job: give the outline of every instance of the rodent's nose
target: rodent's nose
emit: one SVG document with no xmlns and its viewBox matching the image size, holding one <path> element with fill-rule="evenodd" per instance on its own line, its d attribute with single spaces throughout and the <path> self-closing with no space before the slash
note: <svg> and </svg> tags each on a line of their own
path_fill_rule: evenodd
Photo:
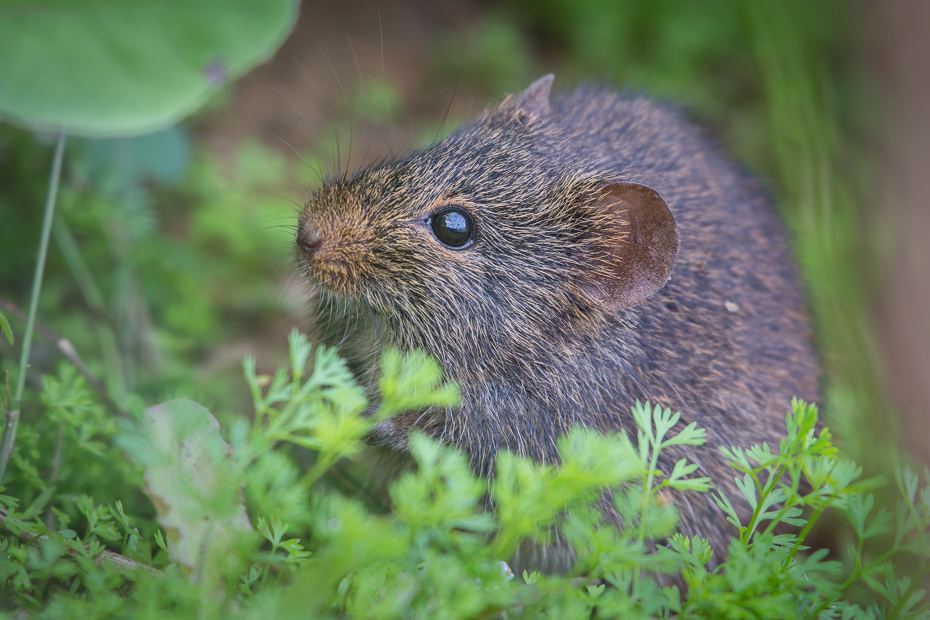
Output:
<svg viewBox="0 0 930 620">
<path fill-rule="evenodd" d="M 322 237 L 316 228 L 309 226 L 302 226 L 298 233 L 296 241 L 298 246 L 309 254 L 312 255 L 319 251 L 322 245 Z"/>
</svg>

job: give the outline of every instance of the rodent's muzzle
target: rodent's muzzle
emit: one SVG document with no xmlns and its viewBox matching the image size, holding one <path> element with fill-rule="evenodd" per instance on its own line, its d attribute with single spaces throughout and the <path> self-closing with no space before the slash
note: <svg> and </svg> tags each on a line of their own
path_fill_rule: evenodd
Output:
<svg viewBox="0 0 930 620">
<path fill-rule="evenodd" d="M 295 242 L 297 253 L 302 267 L 310 278 L 340 296 L 352 296 L 357 293 L 358 280 L 366 274 L 366 266 L 371 260 L 368 237 L 355 220 L 335 221 L 325 218 L 313 218 L 304 216 L 299 222 Z"/>
<path fill-rule="evenodd" d="M 322 248 L 322 237 L 319 231 L 314 227 L 306 225 L 300 225 L 296 240 L 297 246 L 310 256 L 314 255 Z"/>
</svg>

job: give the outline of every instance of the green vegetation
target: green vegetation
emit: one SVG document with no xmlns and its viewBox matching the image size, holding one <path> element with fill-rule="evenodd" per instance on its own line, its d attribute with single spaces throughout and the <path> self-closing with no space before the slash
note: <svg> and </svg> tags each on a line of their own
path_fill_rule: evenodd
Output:
<svg viewBox="0 0 930 620">
<path fill-rule="evenodd" d="M 407 408 L 454 402 L 456 392 L 429 358 L 385 353 L 379 410 L 365 418 L 366 398 L 334 353 L 293 332 L 285 352 L 285 334 L 314 308 L 281 292 L 289 267 L 290 228 L 300 201 L 290 177 L 314 186 L 319 159 L 302 154 L 311 167 L 252 141 L 221 157 L 196 139 L 209 114 L 146 136 L 99 140 L 168 126 L 215 94 L 211 109 L 222 108 L 226 93 L 209 83 L 211 59 L 222 55 L 232 77 L 271 52 L 294 19 L 292 3 L 269 3 L 263 18 L 254 15 L 258 3 L 204 3 L 204 9 L 230 11 L 228 20 L 151 8 L 131 3 L 100 21 L 88 7 L 66 32 L 29 39 L 31 19 L 59 20 L 67 2 L 41 17 L 15 2 L 0 7 L 0 48 L 10 60 L 0 71 L 0 115 L 28 126 L 87 134 L 61 143 L 55 219 L 44 218 L 54 141 L 0 124 L 0 369 L 9 375 L 0 395 L 2 413 L 22 412 L 15 431 L 5 430 L 0 498 L 0 617 L 362 617 L 487 618 L 495 617 L 920 618 L 928 615 L 921 588 L 927 576 L 930 490 L 893 457 L 894 428 L 875 373 L 865 300 L 873 268 L 860 233 L 869 170 L 863 147 L 872 108 L 856 65 L 858 26 L 843 2 L 613 2 L 605 0 L 510 0 L 472 23 L 472 43 L 464 54 L 444 36 L 423 53 L 439 83 L 459 78 L 490 100 L 554 69 L 562 85 L 598 78 L 681 102 L 741 159 L 769 180 L 791 230 L 806 279 L 827 377 L 824 409 L 840 440 L 815 431 L 816 407 L 796 401 L 787 417 L 786 437 L 779 446 L 733 446 L 726 452 L 754 513 L 743 523 L 713 481 L 699 478 L 685 461 L 666 479 L 655 468 L 657 454 L 672 442 L 701 443 L 703 432 L 646 403 L 634 408 L 638 449 L 622 435 L 607 437 L 577 431 L 562 439 L 562 466 L 543 466 L 501 453 L 491 486 L 470 474 L 465 456 L 417 435 L 410 440 L 416 467 L 389 485 L 386 498 L 361 487 L 371 462 L 360 439 L 375 422 Z M 136 36 L 132 41 L 158 59 L 164 80 L 150 80 L 152 67 L 126 71 L 122 57 L 70 70 L 51 61 L 99 52 L 97 40 L 136 34 L 146 31 L 216 28 L 215 48 L 184 47 L 165 64 L 164 39 Z M 682 492 L 712 492 L 739 531 L 720 567 L 703 540 L 674 535 L 676 514 L 663 497 Z M 511 574 L 504 563 L 526 538 L 547 542 L 554 527 L 578 553 L 568 575 Z M 27 307 L 43 226 L 50 248 L 37 302 Z M 383 78 L 374 77 L 348 107 L 370 114 Z M 405 95 L 387 77 L 384 116 L 399 117 Z M 625 521 L 619 530 L 603 521 L 603 501 L 611 501 Z M 416 120 L 424 128 L 416 143 L 434 136 L 433 120 Z M 18 361 L 32 334 L 31 369 Z M 35 334 L 25 326 L 28 311 L 39 311 Z M 497 510 L 485 511 L 487 493 Z"/>
<path fill-rule="evenodd" d="M 488 484 L 471 473 L 466 456 L 421 435 L 411 437 L 411 453 L 418 466 L 389 485 L 393 512 L 381 515 L 326 483 L 337 462 L 362 450 L 364 436 L 380 419 L 413 407 L 454 404 L 458 397 L 455 385 L 443 384 L 439 364 L 424 355 L 384 353 L 379 410 L 367 418 L 364 392 L 332 349 L 316 347 L 312 373 L 305 370 L 313 349 L 296 330 L 290 336 L 290 365 L 271 376 L 256 375 L 252 357 L 243 364 L 256 413 L 252 421 L 236 417 L 225 430 L 202 406 L 181 398 L 148 409 L 138 418 L 118 426 L 69 364 L 45 379 L 42 398 L 50 410 L 42 428 L 24 428 L 16 458 L 18 474 L 0 499 L 6 512 L 0 569 L 6 600 L 41 617 L 137 617 L 168 612 L 183 617 L 353 617 L 484 618 L 506 613 L 508 617 L 590 617 L 925 618 L 918 585 L 927 574 L 930 487 L 919 488 L 917 476 L 906 470 L 898 479 L 900 495 L 895 511 L 877 510 L 854 462 L 838 458 L 828 430 L 816 432 L 817 408 L 796 400 L 786 419 L 786 436 L 774 452 L 768 445 L 725 450 L 754 514 L 743 522 L 719 489 L 715 499 L 739 531 L 723 564 L 710 570 L 711 551 L 705 540 L 674 534 L 676 513 L 659 492 L 710 491 L 710 480 L 690 477 L 695 467 L 682 459 L 667 478 L 654 468 L 660 451 L 671 445 L 700 445 L 705 433 L 691 425 L 674 432 L 679 415 L 637 403 L 632 412 L 637 425 L 638 450 L 623 436 L 576 430 L 560 440 L 561 465 L 555 467 L 500 453 L 489 492 L 496 510 L 487 512 L 482 501 Z M 575 565 L 567 575 L 513 574 L 504 562 L 526 538 L 545 545 L 554 527 L 576 551 Z M 826 558 L 826 549 L 805 555 L 805 537 L 825 509 L 842 510 L 856 535 L 848 566 Z M 48 504 L 57 490 L 39 475 L 40 458 L 66 441 L 54 482 L 75 494 L 64 511 Z M 158 510 L 144 517 L 120 501 L 143 488 Z M 880 596 L 863 608 L 847 599 L 850 586 L 865 583 Z M 605 488 L 623 520 L 622 529 L 605 520 L 600 503 Z M 914 557 L 921 567 L 915 579 L 900 575 L 893 562 L 901 556 Z M 678 576 L 688 591 L 656 582 L 659 576 Z M 111 484 L 106 490 L 94 485 L 105 469 Z M 668 545 L 653 548 L 649 540 L 672 535 Z M 799 534 L 778 532 L 782 523 L 800 529 Z"/>
</svg>

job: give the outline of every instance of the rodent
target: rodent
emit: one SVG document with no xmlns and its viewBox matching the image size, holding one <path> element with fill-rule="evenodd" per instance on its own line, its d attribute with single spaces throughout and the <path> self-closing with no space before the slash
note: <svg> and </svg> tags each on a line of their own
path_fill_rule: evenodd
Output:
<svg viewBox="0 0 930 620">
<path fill-rule="evenodd" d="M 361 378 L 371 385 L 381 347 L 423 348 L 440 360 L 447 378 L 461 385 L 460 407 L 407 412 L 378 425 L 370 442 L 403 451 L 413 427 L 468 452 L 475 472 L 492 475 L 494 454 L 502 448 L 542 461 L 557 462 L 556 439 L 574 425 L 636 433 L 629 408 L 639 399 L 681 412 L 680 426 L 693 422 L 707 430 L 705 446 L 668 448 L 659 464 L 666 474 L 681 456 L 699 464 L 697 475 L 709 476 L 743 512 L 748 509 L 718 448 L 777 442 L 784 434 L 785 414 L 794 395 L 814 402 L 820 387 L 810 325 L 783 224 L 756 180 L 720 155 L 708 139 L 670 107 L 592 86 L 550 96 L 553 75 L 547 75 L 425 150 L 329 182 L 311 196 L 298 219 L 296 246 L 299 265 L 326 299 L 322 321 Z M 709 493 L 674 493 L 683 534 L 707 537 L 719 563 L 733 530 Z"/>
</svg>

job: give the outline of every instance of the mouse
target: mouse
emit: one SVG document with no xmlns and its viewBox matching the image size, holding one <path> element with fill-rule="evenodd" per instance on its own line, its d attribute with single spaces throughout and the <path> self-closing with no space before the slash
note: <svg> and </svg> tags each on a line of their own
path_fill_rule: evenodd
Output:
<svg viewBox="0 0 930 620">
<path fill-rule="evenodd" d="M 703 130 L 689 122 L 675 106 L 593 85 L 553 94 L 551 73 L 493 106 L 428 148 L 328 180 L 309 197 L 298 218 L 295 249 L 300 270 L 322 298 L 320 324 L 364 385 L 377 386 L 377 358 L 385 347 L 426 350 L 441 364 L 446 378 L 459 384 L 462 398 L 457 406 L 405 412 L 377 424 L 368 442 L 402 454 L 408 450 L 408 436 L 415 430 L 467 452 L 472 469 L 480 476 L 493 476 L 495 455 L 502 449 L 546 463 L 558 463 L 557 439 L 575 426 L 636 436 L 631 406 L 646 401 L 682 414 L 676 430 L 692 422 L 707 432 L 704 446 L 673 446 L 662 452 L 658 467 L 668 475 L 677 459 L 687 458 L 732 500 L 739 514 L 752 513 L 733 482 L 735 473 L 719 450 L 729 446 L 776 445 L 785 432 L 785 416 L 793 397 L 816 401 L 820 377 L 805 300 L 785 225 L 760 182 L 720 152 Z M 707 538 L 719 563 L 735 530 L 708 492 L 671 493 L 679 513 L 681 534 Z M 548 562 L 563 567 L 571 560 L 563 555 Z"/>
</svg>

